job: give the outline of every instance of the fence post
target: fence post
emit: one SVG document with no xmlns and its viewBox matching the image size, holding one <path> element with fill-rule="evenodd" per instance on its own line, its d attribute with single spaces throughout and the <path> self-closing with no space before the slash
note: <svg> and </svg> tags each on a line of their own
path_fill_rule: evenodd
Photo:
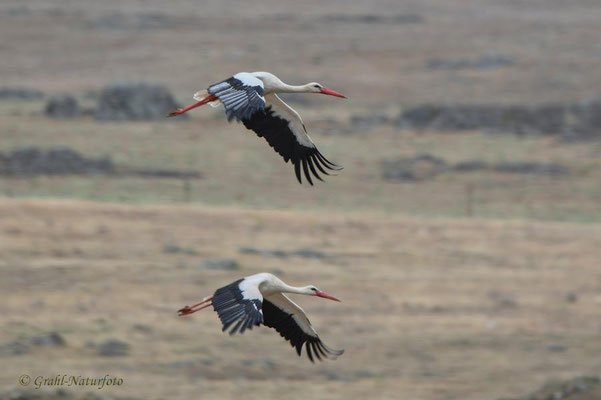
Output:
<svg viewBox="0 0 601 400">
<path fill-rule="evenodd" d="M 465 212 L 467 217 L 472 217 L 473 213 L 473 209 L 474 193 L 475 189 L 474 184 L 470 182 L 465 187 L 466 197 Z"/>
<path fill-rule="evenodd" d="M 191 200 L 191 188 L 190 179 L 186 178 L 184 178 L 183 181 L 183 198 L 184 202 L 190 202 Z"/>
</svg>

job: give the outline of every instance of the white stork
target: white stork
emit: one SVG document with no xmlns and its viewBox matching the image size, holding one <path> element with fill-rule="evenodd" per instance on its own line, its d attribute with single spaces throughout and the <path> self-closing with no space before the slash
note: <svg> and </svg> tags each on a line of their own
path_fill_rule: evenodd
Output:
<svg viewBox="0 0 601 400">
<path fill-rule="evenodd" d="M 313 186 L 311 174 L 318 179 L 323 181 L 316 169 L 329 176 L 328 170 L 340 170 L 340 167 L 326 159 L 318 150 L 308 134 L 300 116 L 296 111 L 278 97 L 276 93 L 318 93 L 345 98 L 342 94 L 314 82 L 298 86 L 288 85 L 272 74 L 267 72 L 241 72 L 221 82 L 211 85 L 208 89 L 196 93 L 193 97 L 198 101 L 187 107 L 178 109 L 170 113 L 169 117 L 177 116 L 207 103 L 216 106 L 220 101 L 224 106 L 228 121 L 234 120 L 242 122 L 246 128 L 252 130 L 260 137 L 264 137 L 271 147 L 284 158 L 285 162 L 291 161 L 294 166 L 297 179 L 301 184 L 301 164 L 307 181 Z"/>
<path fill-rule="evenodd" d="M 343 354 L 344 350 L 334 350 L 327 347 L 320 339 L 303 310 L 283 293 L 294 293 L 321 297 L 337 301 L 341 301 L 311 285 L 302 287 L 294 287 L 288 285 L 270 273 L 259 273 L 236 281 L 215 291 L 213 295 L 191 306 L 186 306 L 177 311 L 180 316 L 191 314 L 212 305 L 223 325 L 222 331 L 226 331 L 231 327 L 229 334 L 243 333 L 247 329 L 263 324 L 274 329 L 294 347 L 300 357 L 302 347 L 306 343 L 305 349 L 309 359 L 314 363 L 314 356 L 319 360 L 323 358 L 334 359 Z"/>
</svg>

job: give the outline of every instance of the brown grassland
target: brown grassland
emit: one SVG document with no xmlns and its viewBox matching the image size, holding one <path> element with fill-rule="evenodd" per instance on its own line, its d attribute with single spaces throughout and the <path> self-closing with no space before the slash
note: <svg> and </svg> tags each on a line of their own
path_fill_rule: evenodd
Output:
<svg viewBox="0 0 601 400">
<path fill-rule="evenodd" d="M 382 125 L 356 132 L 350 117 L 379 112 L 396 118 L 402 108 L 422 103 L 517 103 L 572 102 L 600 95 L 601 6 L 594 0 L 472 1 L 345 1 L 293 3 L 266 1 L 254 8 L 240 2 L 157 1 L 6 0 L 0 4 L 1 85 L 38 88 L 47 93 L 72 92 L 86 108 L 94 105 L 98 88 L 117 79 L 133 79 L 166 85 L 183 104 L 197 89 L 241 70 L 268 70 L 293 83 L 316 80 L 350 96 L 346 101 L 316 95 L 296 104 L 321 152 L 345 169 L 313 187 L 297 184 L 292 170 L 263 141 L 236 124 L 226 124 L 221 110 L 197 109 L 187 121 L 100 123 L 87 114 L 74 120 L 54 120 L 43 115 L 45 100 L 0 100 L 0 153 L 24 146 L 67 146 L 89 157 L 109 155 L 118 166 L 200 170 L 202 179 L 188 180 L 92 175 L 68 176 L 0 177 L 0 365 L 0 388 L 17 387 L 20 374 L 51 376 L 63 374 L 122 377 L 123 386 L 103 388 L 100 394 L 141 399 L 307 399 L 493 399 L 527 393 L 548 380 L 601 374 L 601 141 L 567 143 L 556 136 L 520 136 L 474 132 L 399 131 L 396 126 Z M 313 284 L 342 299 L 342 303 L 296 296 L 327 345 L 347 350 L 337 361 L 313 364 L 297 355 L 277 334 L 264 326 L 234 338 L 222 333 L 216 315 L 210 310 L 180 318 L 176 310 L 245 275 L 272 270 L 292 285 Z M 392 183 L 381 179 L 381 161 L 423 153 L 433 154 L 453 163 L 469 160 L 554 162 L 569 167 L 570 175 L 556 177 L 488 172 L 444 173 L 427 181 Z M 470 58 L 489 53 L 509 54 L 518 61 L 513 67 L 485 70 L 437 71 L 425 67 L 432 58 Z M 61 347 L 33 347 L 23 356 L 1 352 L 5 344 L 48 332 L 59 332 L 67 343 Z M 356 22 L 338 18 L 345 15 L 420 15 L 422 23 Z M 267 256 L 240 252 L 241 247 L 284 250 L 310 249 L 324 254 L 321 258 Z M 130 344 L 129 354 L 115 358 L 98 355 L 97 344 L 115 338 Z M 234 271 L 200 269 L 198 263 L 207 258 L 234 258 L 240 266 Z M 147 17 L 159 26 L 140 27 L 135 24 Z M 327 134 L 332 130 L 353 131 L 347 135 Z M 185 251 L 165 251 L 171 245 Z"/>
<path fill-rule="evenodd" d="M 532 222 L 349 216 L 315 212 L 266 211 L 202 206 L 139 206 L 60 200 L 3 200 L 0 204 L 2 243 L 3 292 L 1 337 L 5 339 L 55 330 L 65 335 L 67 347 L 56 349 L 40 349 L 29 355 L 9 358 L 10 368 L 0 375 L 0 385 L 12 385 L 19 374 L 51 376 L 62 372 L 102 377 L 106 372 L 124 379 L 125 385 L 105 392 L 142 398 L 232 398 L 241 395 L 276 397 L 280 391 L 288 392 L 285 398 L 397 398 L 401 392 L 403 398 L 486 398 L 528 391 L 545 380 L 598 370 L 600 282 L 599 258 L 600 226 Z M 327 344 L 347 349 L 339 360 L 316 365 L 296 357 L 291 348 L 265 327 L 235 338 L 222 334 L 215 314 L 209 311 L 182 318 L 175 311 L 242 275 L 279 269 L 287 281 L 300 284 L 311 282 L 343 299 L 341 304 L 310 298 L 298 298 Z M 240 246 L 287 249 L 309 248 L 326 253 L 326 260 L 291 258 L 285 260 L 237 253 Z M 110 338 L 122 338 L 131 344 L 131 356 L 110 358 L 98 356 L 87 344 Z M 241 263 L 240 271 L 198 271 L 198 257 L 234 257 Z M 171 242 L 195 251 L 198 255 L 164 254 L 163 247 Z M 570 293 L 578 294 L 575 303 L 566 299 Z"/>
</svg>

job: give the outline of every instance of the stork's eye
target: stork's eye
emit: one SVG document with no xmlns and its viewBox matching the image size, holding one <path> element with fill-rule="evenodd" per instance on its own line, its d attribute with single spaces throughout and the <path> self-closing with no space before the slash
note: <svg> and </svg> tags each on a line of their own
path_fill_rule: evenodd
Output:
<svg viewBox="0 0 601 400">
<path fill-rule="evenodd" d="M 317 84 L 313 86 L 315 87 L 313 88 L 321 89 L 321 86 Z"/>
<path fill-rule="evenodd" d="M 314 287 L 310 289 L 316 292 L 317 290 L 318 289 Z"/>
</svg>

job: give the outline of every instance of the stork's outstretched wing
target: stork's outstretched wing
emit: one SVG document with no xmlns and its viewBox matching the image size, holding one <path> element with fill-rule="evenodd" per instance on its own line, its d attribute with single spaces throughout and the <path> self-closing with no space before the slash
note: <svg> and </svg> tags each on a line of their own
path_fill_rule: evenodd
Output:
<svg viewBox="0 0 601 400">
<path fill-rule="evenodd" d="M 241 72 L 226 80 L 210 86 L 207 90 L 208 93 L 218 98 L 223 103 L 228 121 L 235 119 L 238 121 L 249 118 L 255 113 L 265 108 L 264 87 L 263 82 L 249 73 Z"/>
<path fill-rule="evenodd" d="M 263 299 L 263 324 L 274 329 L 295 347 L 299 357 L 304 344 L 309 359 L 313 362 L 315 356 L 319 361 L 323 358 L 335 359 L 342 354 L 345 350 L 334 350 L 327 347 L 321 340 L 312 326 L 303 310 L 296 304 L 283 294 L 280 293 L 267 296 Z"/>
<path fill-rule="evenodd" d="M 214 309 L 217 313 L 223 325 L 222 331 L 226 331 L 230 326 L 234 325 L 229 332 L 231 336 L 237 332 L 242 333 L 246 330 L 259 325 L 263 322 L 262 305 L 263 297 L 257 286 L 252 282 L 245 279 L 241 279 L 232 283 L 217 290 L 214 294 L 212 300 L 212 304 Z"/>
<path fill-rule="evenodd" d="M 307 133 L 301 118 L 297 112 L 280 99 L 277 95 L 272 93 L 264 96 L 266 100 L 266 107 L 256 112 L 249 117 L 241 120 L 245 126 L 256 133 L 260 137 L 264 137 L 271 147 L 284 158 L 285 162 L 292 161 L 298 181 L 302 184 L 301 167 L 308 182 L 313 186 L 312 175 L 318 179 L 323 180 L 319 175 L 317 170 L 326 175 L 330 175 L 325 169 L 338 170 L 343 169 L 326 159 L 319 151 Z"/>
</svg>

